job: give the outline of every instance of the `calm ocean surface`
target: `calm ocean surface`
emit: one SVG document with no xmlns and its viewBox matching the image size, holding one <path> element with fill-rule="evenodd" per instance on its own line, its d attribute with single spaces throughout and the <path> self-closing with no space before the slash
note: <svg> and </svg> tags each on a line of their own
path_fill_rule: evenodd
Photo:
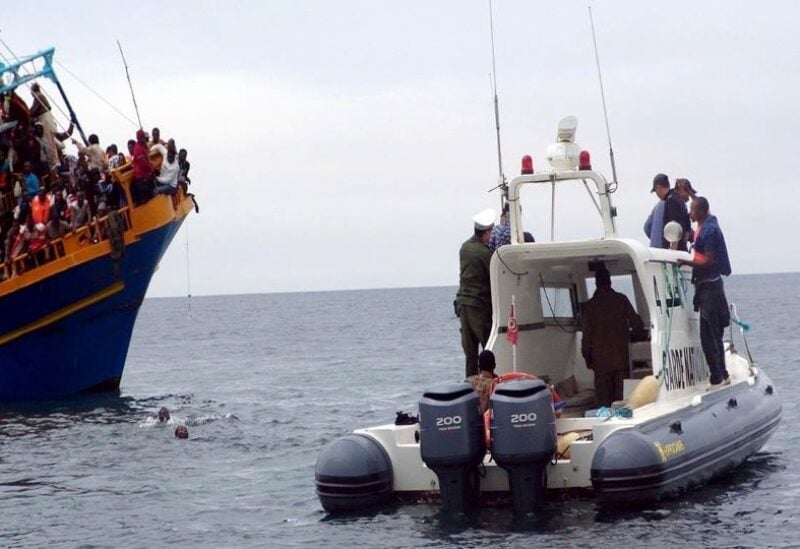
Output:
<svg viewBox="0 0 800 549">
<path fill-rule="evenodd" d="M 437 288 L 191 298 L 159 299 L 147 300 L 139 316 L 119 397 L 88 398 L 0 409 L 0 546 L 115 547 L 411 547 L 644 546 L 800 546 L 800 416 L 796 396 L 800 388 L 800 274 L 734 276 L 727 284 L 729 299 L 738 304 L 742 317 L 751 323 L 750 344 L 758 364 L 768 372 L 783 396 L 783 425 L 761 452 L 731 475 L 680 499 L 637 511 L 602 512 L 590 498 L 571 498 L 550 502 L 537 518 L 515 519 L 510 509 L 485 509 L 469 520 L 448 518 L 431 505 L 402 506 L 358 517 L 327 519 L 314 493 L 314 464 L 324 444 L 356 428 L 393 421 L 395 410 L 415 411 L 421 391 L 429 385 L 459 379 L 463 371 L 457 321 L 451 311 L 455 288 Z M 165 405 L 190 431 L 190 440 L 174 439 L 174 427 L 157 426 L 149 416 Z"/>
</svg>

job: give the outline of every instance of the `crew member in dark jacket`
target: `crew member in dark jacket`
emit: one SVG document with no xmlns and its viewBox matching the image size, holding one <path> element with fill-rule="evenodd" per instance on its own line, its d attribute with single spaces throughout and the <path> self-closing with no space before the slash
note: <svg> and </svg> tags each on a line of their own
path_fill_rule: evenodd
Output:
<svg viewBox="0 0 800 549">
<path fill-rule="evenodd" d="M 668 177 L 664 174 L 657 174 L 654 178 L 651 192 L 655 192 L 660 199 L 664 201 L 663 216 L 663 221 L 660 226 L 663 229 L 669 222 L 674 221 L 678 222 L 683 230 L 683 235 L 677 246 L 677 250 L 687 251 L 687 241 L 691 231 L 691 224 L 685 203 L 681 199 L 679 195 L 671 187 Z M 661 237 L 662 247 L 667 249 L 671 248 L 669 242 L 664 238 L 662 233 Z M 655 222 L 652 225 L 657 226 Z"/>
<path fill-rule="evenodd" d="M 466 361 L 466 377 L 478 374 L 478 357 L 479 345 L 484 349 L 490 333 L 492 320 L 492 312 L 489 267 L 492 250 L 487 246 L 494 224 L 495 210 L 487 209 L 474 216 L 474 235 L 461 245 L 460 252 L 460 284 L 456 300 L 458 305 L 461 327 L 461 339 Z"/>
<path fill-rule="evenodd" d="M 644 332 L 643 322 L 626 296 L 613 290 L 609 271 L 602 267 L 595 272 L 596 290 L 592 298 L 584 304 L 583 321 L 582 354 L 588 368 L 594 371 L 595 394 L 598 406 L 610 406 L 612 402 L 623 399 L 623 382 L 629 369 L 629 345 L 632 333 L 638 335 Z"/>
<path fill-rule="evenodd" d="M 730 313 L 724 290 L 722 277 L 731 275 L 731 268 L 725 240 L 716 217 L 710 214 L 708 200 L 703 197 L 697 197 L 691 203 L 691 219 L 699 224 L 694 243 L 692 260 L 678 259 L 679 264 L 693 266 L 692 280 L 695 285 L 694 307 L 700 314 L 700 329 L 701 345 L 711 374 L 710 385 L 728 384 L 730 380 L 725 364 L 723 340 L 724 328 L 730 324 Z"/>
</svg>

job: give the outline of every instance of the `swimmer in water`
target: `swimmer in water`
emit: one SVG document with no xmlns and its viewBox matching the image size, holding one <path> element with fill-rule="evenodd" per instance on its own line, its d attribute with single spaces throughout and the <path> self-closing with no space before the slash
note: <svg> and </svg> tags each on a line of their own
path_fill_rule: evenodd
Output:
<svg viewBox="0 0 800 549">
<path fill-rule="evenodd" d="M 169 411 L 166 407 L 162 407 L 158 412 L 157 416 L 159 423 L 165 423 L 169 421 L 170 419 L 170 415 Z"/>
<path fill-rule="evenodd" d="M 184 425 L 178 425 L 180 426 L 176 427 L 175 433 L 175 437 L 181 439 L 188 439 L 189 435 L 189 433 L 188 428 Z"/>
</svg>

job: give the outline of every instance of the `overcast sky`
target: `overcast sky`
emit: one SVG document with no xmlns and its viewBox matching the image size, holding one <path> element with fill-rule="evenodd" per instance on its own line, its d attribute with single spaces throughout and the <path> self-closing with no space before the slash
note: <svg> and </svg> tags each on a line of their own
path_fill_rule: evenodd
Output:
<svg viewBox="0 0 800 549">
<path fill-rule="evenodd" d="M 187 294 L 187 231 L 192 295 L 458 284 L 458 246 L 471 234 L 471 215 L 486 207 L 497 207 L 497 164 L 490 80 L 491 59 L 487 1 L 423 1 L 141 2 L 122 4 L 81 1 L 59 2 L 10 2 L 0 10 L 0 37 L 20 56 L 54 45 L 58 61 L 135 120 L 116 39 L 123 43 L 145 128 L 156 126 L 190 152 L 192 188 L 201 207 L 173 243 L 150 287 L 150 297 Z M 796 31 L 800 2 L 597 2 L 592 3 L 620 184 L 614 196 L 620 234 L 646 241 L 641 227 L 655 200 L 649 191 L 654 173 L 689 178 L 710 203 L 725 233 L 735 273 L 800 271 L 797 219 L 800 212 L 800 179 L 795 172 L 800 122 L 800 40 Z M 611 175 L 586 2 L 494 0 L 495 34 L 505 174 L 518 175 L 520 156 L 530 153 L 538 170 L 561 116 L 578 116 L 577 142 L 592 152 L 594 168 Z M 99 134 L 102 144 L 124 144 L 136 129 L 57 65 L 58 73 L 86 131 Z M 562 223 L 581 223 L 580 207 L 558 202 Z"/>
</svg>

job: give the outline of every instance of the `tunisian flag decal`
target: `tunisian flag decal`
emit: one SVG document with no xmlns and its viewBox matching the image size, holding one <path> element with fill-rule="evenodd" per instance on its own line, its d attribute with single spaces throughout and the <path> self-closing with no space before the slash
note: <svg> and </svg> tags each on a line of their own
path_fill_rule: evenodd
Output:
<svg viewBox="0 0 800 549">
<path fill-rule="evenodd" d="M 516 346 L 518 339 L 518 328 L 515 313 L 515 305 L 513 299 L 510 308 L 509 317 L 507 325 L 506 338 L 512 345 Z"/>
</svg>

